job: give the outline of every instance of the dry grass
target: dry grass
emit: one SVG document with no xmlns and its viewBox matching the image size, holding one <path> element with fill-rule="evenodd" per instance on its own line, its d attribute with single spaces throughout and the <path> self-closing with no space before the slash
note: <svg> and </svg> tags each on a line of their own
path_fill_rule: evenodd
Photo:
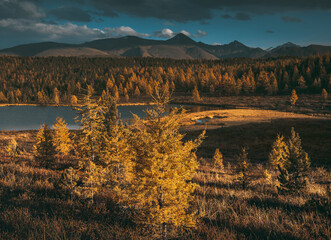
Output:
<svg viewBox="0 0 331 240">
<path fill-rule="evenodd" d="M 206 139 L 198 152 L 201 163 L 200 169 L 193 180 L 201 186 L 195 193 L 194 209 L 199 213 L 200 221 L 196 230 L 182 230 L 176 239 L 307 239 L 331 239 L 330 205 L 325 204 L 319 199 L 327 199 L 327 187 L 330 183 L 331 175 L 328 167 L 330 155 L 330 141 L 331 125 L 329 120 L 286 120 L 274 120 L 268 123 L 254 123 L 217 129 L 208 130 Z M 115 205 L 106 190 L 97 196 L 93 205 L 78 197 L 72 200 L 57 187 L 60 176 L 64 168 L 76 164 L 73 157 L 58 159 L 50 169 L 41 168 L 33 159 L 32 148 L 36 131 L 7 132 L 3 131 L 0 136 L 0 239 L 152 239 L 149 235 L 129 220 Z M 277 193 L 276 182 L 267 180 L 264 175 L 264 164 L 272 142 L 278 132 L 288 134 L 291 126 L 295 126 L 296 131 L 300 133 L 304 148 L 311 156 L 314 166 L 309 176 L 309 183 L 305 191 L 299 195 L 281 195 Z M 254 161 L 251 180 L 247 189 L 242 190 L 233 171 L 234 157 L 244 144 L 249 146 L 249 158 Z M 19 146 L 23 148 L 23 155 L 16 159 L 9 159 L 5 153 L 5 146 L 11 137 L 16 139 Z M 216 147 L 220 147 L 225 159 L 225 171 L 219 171 L 211 166 L 210 159 Z M 187 138 L 195 137 L 200 131 L 187 132 Z M 272 180 L 276 179 L 277 172 L 271 172 Z M 315 166 L 324 162 L 324 168 Z"/>
<path fill-rule="evenodd" d="M 329 172 L 320 168 L 310 174 L 315 177 L 304 194 L 289 196 L 278 195 L 275 186 L 266 182 L 262 173 L 262 168 L 257 166 L 247 190 L 242 190 L 239 184 L 235 182 L 236 177 L 230 169 L 220 172 L 207 165 L 203 165 L 194 180 L 201 186 L 195 193 L 194 207 L 200 216 L 200 221 L 196 230 L 182 231 L 179 239 L 329 239 L 331 235 L 331 225 L 330 216 L 316 207 L 310 208 L 307 204 L 311 197 L 312 192 L 316 192 L 321 196 L 326 196 L 326 187 L 325 183 L 331 176 Z M 79 199 L 71 200 L 56 188 L 57 183 L 60 175 L 60 171 L 44 169 L 29 166 L 23 163 L 2 163 L 0 170 L 0 212 L 0 235 L 1 239 L 151 239 L 143 232 L 127 219 L 123 219 L 112 202 L 110 197 L 105 193 L 97 195 L 95 203 L 91 205 Z M 274 179 L 276 173 L 272 173 Z"/>
<path fill-rule="evenodd" d="M 192 113 L 185 114 L 181 121 L 182 125 L 185 130 L 201 130 L 205 128 L 208 129 L 215 129 L 225 127 L 236 126 L 251 123 L 271 122 L 272 120 L 279 119 L 329 119 L 325 117 L 318 117 L 310 116 L 305 114 L 301 114 L 289 112 L 283 112 L 271 110 L 247 109 L 229 109 L 227 110 L 217 110 Z"/>
</svg>

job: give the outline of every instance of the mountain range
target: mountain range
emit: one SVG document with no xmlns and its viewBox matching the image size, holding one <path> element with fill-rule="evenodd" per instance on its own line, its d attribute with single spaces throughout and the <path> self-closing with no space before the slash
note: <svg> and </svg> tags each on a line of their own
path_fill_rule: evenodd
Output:
<svg viewBox="0 0 331 240">
<path fill-rule="evenodd" d="M 250 58 L 263 58 L 285 56 L 306 56 L 320 54 L 325 54 L 331 51 L 331 46 L 313 45 L 302 47 L 289 42 L 278 47 L 265 50 L 258 48 L 249 47 L 237 41 L 222 45 L 211 45 L 195 41 L 181 33 L 168 40 L 156 40 L 146 39 L 134 36 L 130 36 L 115 38 L 100 39 L 80 44 L 71 44 L 51 42 L 45 42 L 20 45 L 13 47 L 0 50 L 0 55 L 25 56 L 74 56 L 97 57 L 151 57 L 181 59 L 220 59 L 241 57 Z"/>
</svg>

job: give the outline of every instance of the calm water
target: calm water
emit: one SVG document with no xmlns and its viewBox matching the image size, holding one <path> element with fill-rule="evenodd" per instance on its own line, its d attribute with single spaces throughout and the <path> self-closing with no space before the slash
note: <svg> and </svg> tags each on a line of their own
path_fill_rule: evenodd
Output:
<svg viewBox="0 0 331 240">
<path fill-rule="evenodd" d="M 68 125 L 69 129 L 78 129 L 79 125 L 75 122 L 74 118 L 78 115 L 71 107 L 56 107 L 50 106 L 46 107 L 36 106 L 6 106 L 4 107 L 0 107 L 0 130 L 26 130 L 39 129 L 41 124 L 46 123 L 44 124 L 53 125 L 57 117 L 61 117 L 65 120 Z M 144 111 L 151 106 L 144 105 L 140 105 L 138 106 L 119 106 L 118 109 L 121 115 L 121 117 L 124 121 L 132 119 L 132 112 L 140 117 L 145 117 Z M 213 107 L 204 106 L 188 105 L 183 105 L 183 107 L 189 111 L 194 112 L 213 110 L 219 108 Z M 169 105 L 172 107 L 178 107 L 181 105 Z"/>
</svg>

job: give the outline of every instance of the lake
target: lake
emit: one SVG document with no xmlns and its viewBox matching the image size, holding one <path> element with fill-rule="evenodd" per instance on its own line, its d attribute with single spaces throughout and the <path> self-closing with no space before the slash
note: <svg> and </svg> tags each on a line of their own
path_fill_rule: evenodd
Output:
<svg viewBox="0 0 331 240">
<path fill-rule="evenodd" d="M 61 117 L 65 120 L 68 125 L 69 129 L 78 129 L 79 125 L 74 120 L 78 113 L 70 107 L 66 106 L 57 107 L 53 106 L 5 106 L 0 108 L 0 130 L 28 130 L 39 129 L 42 124 L 44 123 L 49 125 L 53 125 L 57 117 Z M 137 114 L 140 118 L 145 116 L 144 110 L 151 107 L 147 105 L 132 105 L 130 106 L 118 106 L 119 112 L 123 121 L 127 121 L 132 119 L 132 113 Z M 207 106 L 193 105 L 186 105 L 170 104 L 168 110 L 172 107 L 178 107 L 182 106 L 190 112 L 197 112 L 219 109 L 221 108 Z"/>
</svg>

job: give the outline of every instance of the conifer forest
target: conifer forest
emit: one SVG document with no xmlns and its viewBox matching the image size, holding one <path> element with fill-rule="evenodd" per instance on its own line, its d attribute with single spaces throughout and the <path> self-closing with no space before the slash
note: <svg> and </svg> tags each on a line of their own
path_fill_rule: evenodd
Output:
<svg viewBox="0 0 331 240">
<path fill-rule="evenodd" d="M 156 58 L 28 57 L 0 56 L 0 108 L 13 109 L 18 106 L 53 107 L 65 106 L 75 111 L 77 128 L 72 128 L 60 115 L 50 125 L 42 124 L 39 129 L 23 130 L 0 130 L 0 239 L 235 239 L 331 239 L 331 223 L 331 106 L 329 94 L 331 90 L 331 63 L 329 54 L 304 57 L 283 57 L 259 59 L 239 58 L 219 60 L 180 60 Z M 143 117 L 133 114 L 130 123 L 122 120 L 118 105 L 149 105 Z M 198 106 L 213 106 L 215 110 L 190 112 L 181 107 L 167 107 L 172 103 Z"/>
</svg>

